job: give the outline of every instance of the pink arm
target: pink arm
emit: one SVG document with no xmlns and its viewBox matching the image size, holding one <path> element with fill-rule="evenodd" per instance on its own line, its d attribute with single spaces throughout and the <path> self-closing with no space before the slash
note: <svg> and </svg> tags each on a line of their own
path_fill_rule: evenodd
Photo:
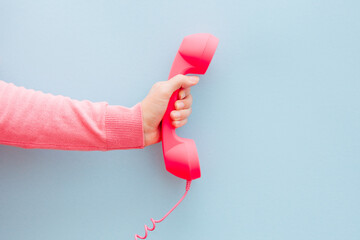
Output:
<svg viewBox="0 0 360 240">
<path fill-rule="evenodd" d="M 34 148 L 68 150 L 78 150 L 87 151 L 98 150 L 103 151 L 119 149 L 144 148 L 144 139 L 142 125 L 141 105 L 137 104 L 132 108 L 110 105 L 106 102 L 100 102 L 94 103 L 87 100 L 81 101 L 75 100 L 59 95 L 46 94 L 42 92 L 15 86 L 14 84 L 0 81 L 0 144 L 9 145 L 25 148 Z"/>
</svg>

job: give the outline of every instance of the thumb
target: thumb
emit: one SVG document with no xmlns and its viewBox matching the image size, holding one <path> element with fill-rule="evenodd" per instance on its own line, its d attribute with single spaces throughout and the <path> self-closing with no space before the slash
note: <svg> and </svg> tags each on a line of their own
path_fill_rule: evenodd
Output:
<svg viewBox="0 0 360 240">
<path fill-rule="evenodd" d="M 199 82 L 199 77 L 197 76 L 187 76 L 180 74 L 178 74 L 166 82 L 167 87 L 170 94 L 170 96 L 175 91 L 181 88 L 188 88 L 195 85 Z"/>
</svg>

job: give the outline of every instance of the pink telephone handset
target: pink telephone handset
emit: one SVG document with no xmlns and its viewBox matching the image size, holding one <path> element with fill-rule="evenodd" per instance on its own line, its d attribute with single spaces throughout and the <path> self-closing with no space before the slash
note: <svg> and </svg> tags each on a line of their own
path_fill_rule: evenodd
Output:
<svg viewBox="0 0 360 240">
<path fill-rule="evenodd" d="M 135 236 L 135 240 L 139 238 L 144 239 L 148 236 L 148 231 L 154 231 L 156 224 L 164 220 L 180 203 L 185 197 L 189 189 L 190 189 L 191 181 L 201 177 L 199 160 L 197 150 L 195 143 L 192 139 L 182 138 L 177 136 L 174 128 L 171 123 L 170 114 L 175 108 L 174 105 L 178 97 L 179 90 L 176 90 L 171 97 L 165 114 L 162 121 L 162 141 L 163 153 L 166 170 L 178 177 L 187 180 L 185 193 L 182 197 L 175 205 L 162 219 L 158 220 L 150 219 L 153 224 L 152 229 L 145 225 L 145 235 L 142 237 L 136 234 Z M 186 36 L 183 40 L 173 62 L 168 79 L 170 79 L 178 74 L 205 74 L 206 71 L 213 57 L 219 41 L 215 36 L 207 33 L 199 33 Z"/>
<path fill-rule="evenodd" d="M 200 178 L 201 174 L 199 160 L 196 146 L 194 141 L 190 139 L 178 137 L 175 132 L 175 128 L 171 125 L 170 112 L 174 110 L 175 101 L 178 100 L 178 89 L 171 96 L 166 112 L 162 121 L 162 143 L 164 160 L 167 171 L 178 177 L 188 180 Z M 215 52 L 219 40 L 211 34 L 202 33 L 186 36 L 183 40 L 177 53 L 170 72 L 168 80 L 178 74 L 205 74 Z"/>
</svg>

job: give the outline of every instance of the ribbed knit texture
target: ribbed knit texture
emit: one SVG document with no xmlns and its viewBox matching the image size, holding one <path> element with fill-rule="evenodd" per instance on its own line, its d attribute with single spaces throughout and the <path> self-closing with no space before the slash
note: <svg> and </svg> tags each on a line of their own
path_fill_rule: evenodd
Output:
<svg viewBox="0 0 360 240">
<path fill-rule="evenodd" d="M 119 106 L 110 105 L 106 102 L 93 102 L 86 100 L 81 101 L 75 100 L 65 96 L 48 94 L 30 89 L 26 89 L 0 80 L 0 144 L 9 145 L 25 148 L 34 148 L 68 150 L 76 150 L 87 151 L 98 150 L 103 151 L 121 149 L 144 148 L 144 135 L 143 131 L 141 106 L 140 102 L 131 108 Z"/>
</svg>

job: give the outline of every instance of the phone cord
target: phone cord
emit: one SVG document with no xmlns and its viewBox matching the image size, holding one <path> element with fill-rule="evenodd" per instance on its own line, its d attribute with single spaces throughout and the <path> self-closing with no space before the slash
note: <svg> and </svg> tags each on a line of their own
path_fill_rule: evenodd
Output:
<svg viewBox="0 0 360 240">
<path fill-rule="evenodd" d="M 191 184 L 191 180 L 187 180 L 186 185 L 186 190 L 184 194 L 180 200 L 175 204 L 173 208 L 168 211 L 160 220 L 154 220 L 152 217 L 151 220 L 152 224 L 153 222 L 153 226 L 154 227 L 150 228 L 146 225 L 144 225 L 145 231 L 145 235 L 142 237 L 136 234 L 135 235 L 135 240 L 138 240 L 138 238 L 142 239 L 146 239 L 146 238 L 148 235 L 148 231 L 152 231 L 155 230 L 156 224 L 162 222 L 174 209 L 180 204 L 187 194 L 190 188 Z"/>
</svg>

